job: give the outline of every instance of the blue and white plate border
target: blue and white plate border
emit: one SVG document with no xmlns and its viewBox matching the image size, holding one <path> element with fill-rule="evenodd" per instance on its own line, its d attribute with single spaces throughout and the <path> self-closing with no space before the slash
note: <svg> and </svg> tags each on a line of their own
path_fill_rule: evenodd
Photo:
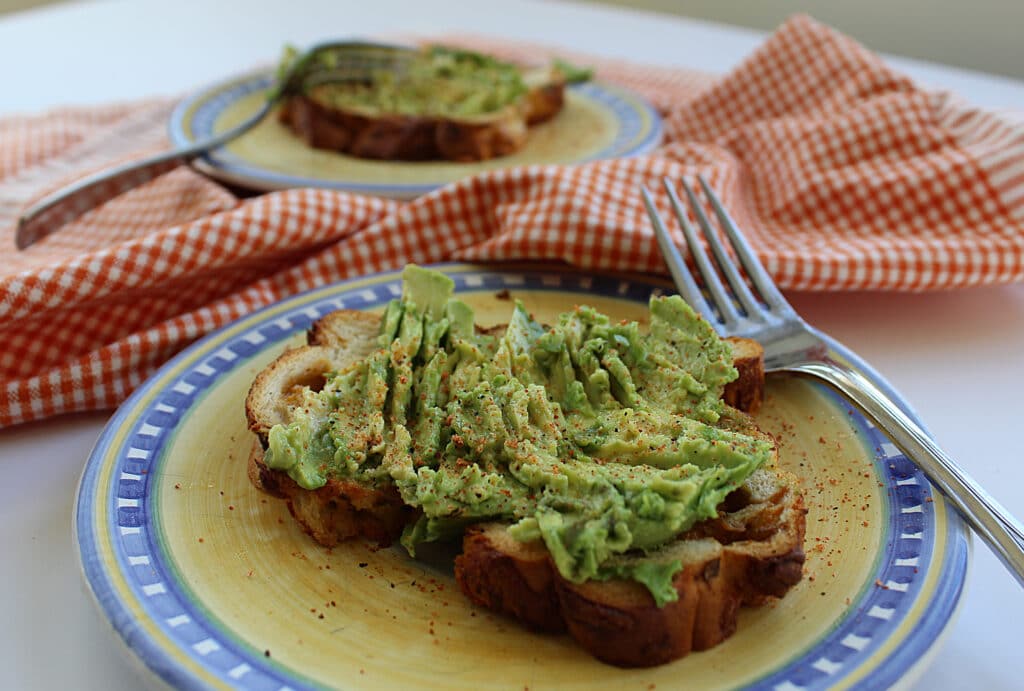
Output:
<svg viewBox="0 0 1024 691">
<path fill-rule="evenodd" d="M 226 149 L 219 149 L 198 159 L 195 164 L 206 173 L 230 183 L 267 191 L 300 187 L 316 187 L 407 199 L 428 193 L 442 186 L 445 182 L 417 183 L 367 183 L 354 179 L 333 179 L 286 174 L 261 167 Z M 607 108 L 615 116 L 618 126 L 615 138 L 606 147 L 587 156 L 567 163 L 581 163 L 594 160 L 634 156 L 648 153 L 660 145 L 663 134 L 663 123 L 657 110 L 638 95 L 622 87 L 598 82 L 588 82 L 569 86 L 574 92 Z M 169 136 L 175 147 L 191 146 L 196 140 L 214 135 L 214 125 L 219 115 L 230 105 L 254 92 L 267 90 L 274 80 L 270 72 L 262 70 L 202 90 L 182 100 L 172 111 L 168 125 Z"/>
<path fill-rule="evenodd" d="M 132 653 L 156 676 L 175 687 L 200 688 L 222 684 L 256 689 L 312 687 L 312 681 L 264 657 L 238 639 L 188 598 L 184 589 L 170 575 L 174 573 L 154 532 L 148 492 L 169 440 L 190 409 L 221 377 L 266 348 L 275 347 L 331 310 L 373 308 L 400 294 L 400 274 L 394 271 L 327 286 L 298 295 L 254 313 L 205 337 L 168 362 L 121 406 L 102 433 L 85 468 L 78 491 L 74 529 L 84 576 L 98 605 Z M 876 587 L 866 586 L 828 635 L 752 684 L 751 688 L 783 691 L 828 688 L 838 684 L 885 689 L 918 673 L 954 616 L 964 586 L 971 542 L 964 524 L 913 465 L 885 436 L 835 394 L 828 394 L 848 412 L 876 455 L 877 470 L 887 492 L 887 525 L 876 567 Z M 640 301 L 670 285 L 650 278 L 596 275 L 550 268 L 448 264 L 439 266 L 454 279 L 457 291 L 540 290 L 596 294 Z M 832 354 L 856 365 L 896 400 L 902 399 L 877 373 L 836 342 Z M 937 568 L 918 568 L 938 559 Z"/>
</svg>

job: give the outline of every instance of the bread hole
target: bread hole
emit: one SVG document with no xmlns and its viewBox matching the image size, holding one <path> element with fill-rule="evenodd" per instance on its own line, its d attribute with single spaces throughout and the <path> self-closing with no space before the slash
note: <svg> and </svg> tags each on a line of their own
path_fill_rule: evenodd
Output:
<svg viewBox="0 0 1024 691">
<path fill-rule="evenodd" d="M 748 506 L 751 502 L 751 496 L 745 487 L 741 487 L 728 494 L 719 506 L 719 511 L 726 513 L 734 513 Z"/>
<path fill-rule="evenodd" d="M 287 397 L 300 397 L 303 390 L 308 389 L 314 392 L 318 392 L 322 390 L 325 384 L 326 380 L 322 372 L 309 371 L 299 376 L 291 378 L 287 381 L 282 389 L 282 393 Z"/>
</svg>

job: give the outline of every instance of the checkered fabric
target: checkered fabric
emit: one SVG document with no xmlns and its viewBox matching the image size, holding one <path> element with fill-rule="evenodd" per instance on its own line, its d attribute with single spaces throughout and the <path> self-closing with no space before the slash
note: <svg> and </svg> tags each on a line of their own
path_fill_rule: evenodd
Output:
<svg viewBox="0 0 1024 691">
<path fill-rule="evenodd" d="M 113 408 L 166 359 L 192 340 L 254 309 L 327 282 L 403 266 L 406 262 L 552 260 L 603 270 L 664 273 L 664 267 L 639 196 L 640 184 L 656 189 L 657 203 L 669 213 L 660 179 L 706 174 L 783 289 L 830 290 L 872 289 L 923 290 L 1012 282 L 1024 279 L 1024 128 L 940 93 L 924 91 L 853 41 L 802 15 L 787 22 L 733 71 L 718 79 L 684 70 L 644 67 L 535 46 L 465 38 L 460 42 L 512 58 L 553 53 L 597 67 L 598 78 L 636 88 L 659 107 L 667 123 L 664 145 L 652 155 L 573 166 L 532 166 L 482 173 L 407 203 L 319 189 L 293 189 L 242 200 L 183 166 L 92 211 L 22 253 L 14 250 L 14 217 L 26 203 L 88 171 L 168 146 L 163 131 L 171 103 L 159 100 L 88 108 L 65 108 L 40 115 L 0 118 L 0 242 L 5 243 L 0 276 L 0 427 L 66 412 Z"/>
</svg>

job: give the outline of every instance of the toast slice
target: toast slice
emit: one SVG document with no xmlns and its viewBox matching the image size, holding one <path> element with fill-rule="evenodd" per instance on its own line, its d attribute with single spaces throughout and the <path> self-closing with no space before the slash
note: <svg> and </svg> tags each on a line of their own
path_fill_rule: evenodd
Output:
<svg viewBox="0 0 1024 691">
<path fill-rule="evenodd" d="M 316 322 L 307 333 L 307 345 L 286 351 L 257 375 L 247 395 L 245 408 L 249 429 L 257 435 L 248 462 L 248 476 L 253 485 L 271 495 L 285 500 L 290 512 L 308 534 L 322 545 L 331 546 L 349 538 L 362 537 L 387 545 L 395 541 L 412 516 L 411 509 L 404 504 L 394 487 L 373 488 L 350 482 L 333 479 L 317 490 L 307 490 L 301 487 L 286 473 L 268 468 L 263 461 L 269 431 L 276 424 L 287 421 L 289 407 L 296 403 L 298 392 L 307 387 L 316 390 L 322 387 L 326 375 L 369 355 L 375 349 L 380 317 L 364 312 L 349 310 L 331 313 Z"/>
<path fill-rule="evenodd" d="M 725 499 L 718 517 L 701 523 L 656 553 L 625 556 L 621 558 L 653 562 L 681 561 L 683 568 L 672 578 L 678 599 L 659 608 L 648 590 L 636 581 L 620 579 L 574 584 L 560 575 L 542 542 L 521 543 L 509 535 L 505 524 L 491 523 L 471 527 L 464 537 L 462 553 L 455 559 L 455 576 L 464 594 L 474 603 L 517 619 L 531 629 L 550 632 L 568 631 L 578 644 L 599 660 L 622 667 L 645 667 L 661 664 L 716 645 L 735 631 L 740 606 L 761 604 L 771 597 L 781 597 L 802 578 L 805 508 L 794 477 L 761 468 Z"/>
<path fill-rule="evenodd" d="M 525 70 L 478 54 L 433 47 L 420 52 L 414 63 L 396 76 L 386 75 L 369 83 L 324 83 L 288 97 L 279 111 L 279 120 L 310 146 L 363 158 L 401 161 L 446 160 L 465 162 L 480 161 L 515 153 L 526 143 L 529 127 L 555 116 L 563 108 L 566 76 L 557 66 Z"/>
<path fill-rule="evenodd" d="M 584 648 L 603 662 L 628 667 L 657 665 L 717 644 L 735 631 L 738 608 L 781 596 L 802 577 L 805 510 L 795 479 L 767 465 L 756 471 L 719 506 L 719 517 L 699 523 L 673 542 L 649 554 L 624 554 L 615 559 L 670 562 L 678 560 L 683 566 L 671 580 L 678 598 L 659 607 L 646 587 L 633 580 L 619 579 L 574 583 L 561 576 L 542 541 L 521 542 L 511 537 L 504 523 L 486 523 L 470 527 L 464 534 L 462 552 L 455 561 L 455 576 L 467 598 L 479 605 L 515 618 L 536 631 L 568 631 Z M 389 545 L 418 515 L 391 486 L 371 487 L 332 479 L 317 490 L 303 489 L 283 471 L 269 469 L 262 460 L 270 428 L 288 419 L 288 411 L 306 387 L 319 390 L 327 376 L 370 354 L 377 346 L 380 316 L 344 310 L 323 316 L 307 333 L 307 344 L 285 352 L 258 374 L 246 398 L 246 416 L 256 439 L 249 460 L 249 478 L 256 487 L 287 502 L 291 514 L 316 541 L 328 547 L 357 536 Z M 738 378 L 727 386 L 723 399 L 737 408 L 753 411 L 759 407 L 764 391 L 763 349 L 749 339 L 729 339 Z M 773 442 L 745 413 L 732 409 L 720 425 Z"/>
</svg>

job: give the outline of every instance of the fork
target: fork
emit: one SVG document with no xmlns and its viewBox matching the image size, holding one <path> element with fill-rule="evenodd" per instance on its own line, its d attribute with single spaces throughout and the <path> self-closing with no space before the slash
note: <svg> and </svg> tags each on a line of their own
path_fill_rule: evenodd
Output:
<svg viewBox="0 0 1024 691">
<path fill-rule="evenodd" d="M 226 144 L 252 129 L 265 118 L 284 97 L 302 89 L 321 83 L 366 81 L 376 70 L 398 70 L 414 50 L 403 46 L 359 41 L 338 41 L 317 44 L 286 63 L 275 76 L 275 81 L 257 112 L 235 127 L 187 146 L 128 163 L 93 174 L 54 192 L 37 202 L 20 216 L 15 235 L 16 248 L 23 250 L 98 205 Z"/>
<path fill-rule="evenodd" d="M 681 256 L 656 208 L 649 190 L 643 186 L 642 195 L 660 247 L 680 293 L 724 337 L 736 336 L 757 339 L 765 349 L 765 373 L 789 373 L 821 380 L 848 398 L 910 458 L 1015 576 L 1019 584 L 1024 585 L 1024 527 L 935 444 L 931 437 L 861 371 L 832 357 L 826 335 L 806 323 L 784 298 L 703 176 L 697 176 L 701 187 L 749 282 L 749 286 L 728 254 L 691 185 L 682 179 L 682 185 L 713 258 L 704 249 L 669 178 L 662 180 L 675 216 L 682 230 L 702 284 L 702 289 Z"/>
</svg>

